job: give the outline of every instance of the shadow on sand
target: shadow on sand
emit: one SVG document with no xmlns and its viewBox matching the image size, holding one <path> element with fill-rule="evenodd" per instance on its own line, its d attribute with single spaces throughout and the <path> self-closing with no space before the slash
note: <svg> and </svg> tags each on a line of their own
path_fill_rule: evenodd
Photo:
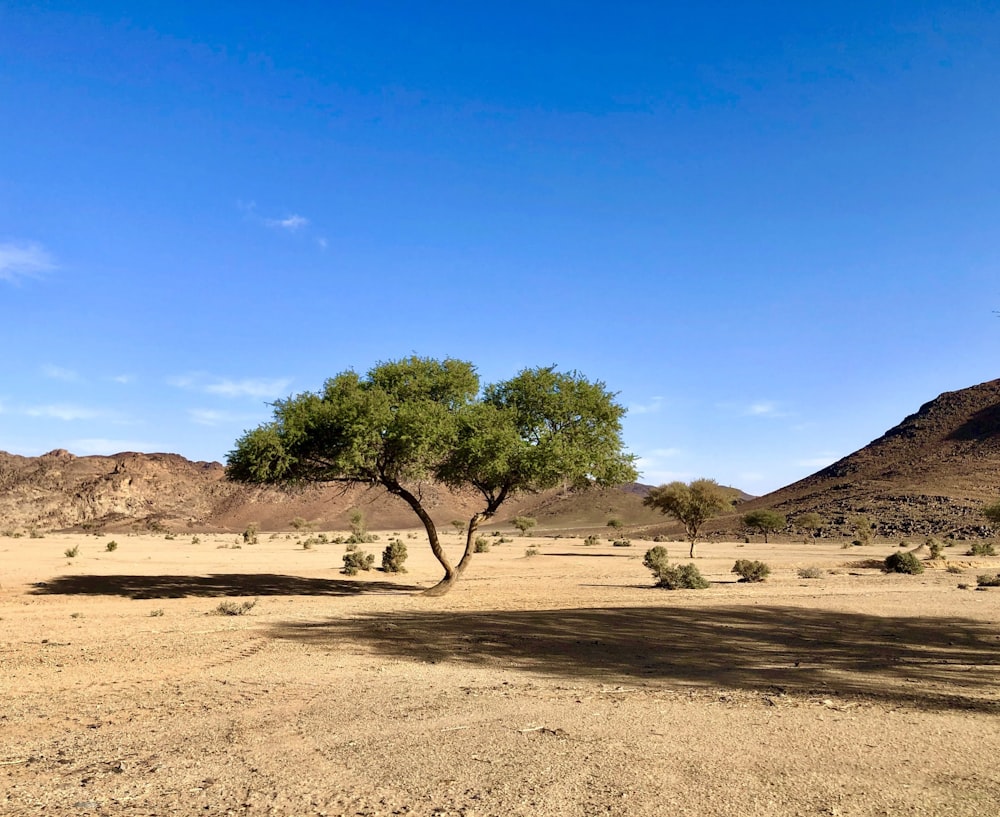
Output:
<svg viewBox="0 0 1000 817">
<path fill-rule="evenodd" d="M 164 575 L 88 575 L 64 576 L 36 584 L 33 593 L 39 595 L 115 595 L 138 599 L 201 597 L 297 595 L 309 596 L 348 596 L 362 594 L 410 593 L 424 589 L 416 586 L 383 581 L 361 581 L 345 579 L 324 579 L 275 574 L 213 574 L 204 576 Z"/>
<path fill-rule="evenodd" d="M 362 642 L 387 655 L 420 661 L 444 661 L 513 667 L 570 678 L 581 677 L 612 683 L 631 681 L 818 695 L 859 695 L 891 704 L 1000 713 L 1000 634 L 995 627 L 966 619 L 885 617 L 776 606 L 732 607 L 707 609 L 673 608 L 607 608 L 498 612 L 397 613 L 322 622 L 290 622 L 273 627 L 271 635 L 334 647 L 346 641 Z"/>
</svg>

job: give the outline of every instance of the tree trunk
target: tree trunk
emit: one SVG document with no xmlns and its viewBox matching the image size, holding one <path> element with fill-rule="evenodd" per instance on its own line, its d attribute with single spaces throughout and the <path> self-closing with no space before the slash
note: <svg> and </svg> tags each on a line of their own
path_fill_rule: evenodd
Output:
<svg viewBox="0 0 1000 817">
<path fill-rule="evenodd" d="M 425 591 L 423 595 L 434 596 L 441 596 L 449 591 L 460 574 L 453 568 L 441 546 L 435 524 L 416 496 L 397 483 L 389 487 L 390 491 L 403 499 L 409 504 L 423 524 L 427 533 L 431 549 L 435 557 L 444 569 L 445 575 L 439 583 Z"/>
<path fill-rule="evenodd" d="M 690 541 L 689 558 L 695 558 L 695 540 L 691 539 Z"/>
</svg>

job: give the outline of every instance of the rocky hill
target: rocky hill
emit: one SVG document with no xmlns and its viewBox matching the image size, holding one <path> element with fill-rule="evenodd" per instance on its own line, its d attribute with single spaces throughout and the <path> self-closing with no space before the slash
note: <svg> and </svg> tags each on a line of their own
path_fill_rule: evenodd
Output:
<svg viewBox="0 0 1000 817">
<path fill-rule="evenodd" d="M 984 503 L 1000 500 L 1000 380 L 994 380 L 973 387 L 940 395 L 869 445 L 806 478 L 746 504 L 740 509 L 772 508 L 793 518 L 798 512 L 817 511 L 828 523 L 828 532 L 850 533 L 850 516 L 864 513 L 876 524 L 878 535 L 888 537 L 930 535 L 964 537 L 989 535 L 993 533 L 979 513 Z M 719 522 L 732 528 L 733 520 Z"/>
</svg>

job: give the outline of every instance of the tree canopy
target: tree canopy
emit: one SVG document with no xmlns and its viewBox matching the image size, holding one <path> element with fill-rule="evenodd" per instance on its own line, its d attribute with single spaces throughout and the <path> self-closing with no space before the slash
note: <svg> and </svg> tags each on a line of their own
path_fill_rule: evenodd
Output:
<svg viewBox="0 0 1000 817">
<path fill-rule="evenodd" d="M 758 531 L 763 534 L 765 543 L 768 542 L 769 534 L 780 530 L 786 526 L 787 520 L 785 515 L 773 510 L 765 509 L 760 509 L 747 512 L 742 518 L 743 525 L 748 529 Z"/>
<path fill-rule="evenodd" d="M 444 579 L 427 593 L 445 593 L 467 566 L 472 555 L 475 532 L 481 522 L 493 516 L 505 501 L 519 493 L 540 491 L 567 483 L 614 485 L 636 479 L 633 457 L 622 449 L 621 420 L 626 411 L 600 381 L 592 382 L 575 371 L 561 372 L 550 366 L 524 370 L 511 379 L 482 388 L 472 363 L 453 359 L 438 360 L 416 356 L 377 364 L 363 376 L 349 370 L 327 380 L 321 393 L 306 392 L 274 403 L 274 420 L 243 434 L 227 458 L 227 477 L 240 482 L 284 485 L 307 482 L 336 482 L 378 485 L 407 502 L 425 527 L 432 551 L 444 570 Z M 420 482 L 431 479 L 456 489 L 475 489 L 483 504 L 468 522 L 465 551 L 454 568 L 442 549 L 436 526 L 421 500 Z"/>
<path fill-rule="evenodd" d="M 674 517 L 684 525 L 690 547 L 689 556 L 693 558 L 700 529 L 706 521 L 732 506 L 732 490 L 719 485 L 714 479 L 696 479 L 689 484 L 677 481 L 651 489 L 643 501 L 644 505 L 658 509 L 663 513 Z"/>
</svg>

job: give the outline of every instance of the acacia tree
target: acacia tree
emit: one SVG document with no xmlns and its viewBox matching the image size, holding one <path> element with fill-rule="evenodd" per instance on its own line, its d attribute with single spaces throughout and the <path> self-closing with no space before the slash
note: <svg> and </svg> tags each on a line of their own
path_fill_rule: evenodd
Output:
<svg viewBox="0 0 1000 817">
<path fill-rule="evenodd" d="M 750 530 L 756 530 L 763 534 L 765 544 L 768 543 L 769 534 L 782 529 L 787 523 L 785 515 L 773 510 L 761 509 L 748 512 L 742 518 L 743 525 Z"/>
<path fill-rule="evenodd" d="M 732 505 L 731 495 L 732 491 L 720 486 L 714 479 L 697 479 L 688 484 L 677 481 L 651 489 L 643 501 L 644 505 L 655 508 L 666 514 L 671 515 L 683 524 L 690 544 L 689 557 L 694 558 L 699 531 L 704 523 Z"/>
<path fill-rule="evenodd" d="M 471 363 L 452 359 L 438 360 L 415 357 L 378 364 L 363 376 L 348 370 L 328 380 L 321 393 L 305 393 L 274 403 L 274 420 L 244 434 L 228 456 L 227 477 L 240 482 L 284 485 L 307 482 L 379 485 L 408 503 L 425 528 L 432 552 L 444 570 L 444 578 L 426 593 L 438 596 L 448 591 L 466 568 L 473 554 L 476 529 L 514 495 L 570 484 L 616 485 L 636 479 L 632 455 L 623 452 L 620 421 L 626 411 L 601 382 L 591 382 L 576 372 L 558 372 L 553 366 L 525 370 L 512 379 L 480 389 L 479 379 Z M 454 567 L 442 548 L 437 529 L 423 502 L 421 485 L 431 479 L 455 489 L 472 489 L 482 497 L 482 507 L 468 520 L 464 553 Z"/>
<path fill-rule="evenodd" d="M 794 518 L 794 523 L 799 527 L 807 532 L 811 536 L 815 538 L 819 530 L 824 524 L 821 516 L 815 512 L 806 512 L 800 514 Z"/>
</svg>

